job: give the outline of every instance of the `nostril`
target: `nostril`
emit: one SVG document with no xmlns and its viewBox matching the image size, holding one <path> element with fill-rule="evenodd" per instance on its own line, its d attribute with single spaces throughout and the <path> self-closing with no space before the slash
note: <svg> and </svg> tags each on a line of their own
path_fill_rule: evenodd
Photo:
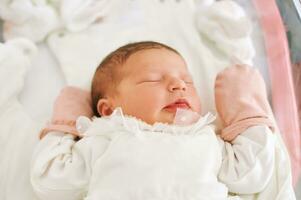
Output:
<svg viewBox="0 0 301 200">
<path fill-rule="evenodd" d="M 181 86 L 179 85 L 180 86 L 176 86 L 170 87 L 171 92 L 172 91 L 181 90 L 186 91 L 186 86 L 182 85 Z"/>
<path fill-rule="evenodd" d="M 187 87 L 185 82 L 181 79 L 177 78 L 173 78 L 168 84 L 168 87 L 169 91 L 173 92 L 174 91 L 179 90 L 186 91 Z"/>
</svg>

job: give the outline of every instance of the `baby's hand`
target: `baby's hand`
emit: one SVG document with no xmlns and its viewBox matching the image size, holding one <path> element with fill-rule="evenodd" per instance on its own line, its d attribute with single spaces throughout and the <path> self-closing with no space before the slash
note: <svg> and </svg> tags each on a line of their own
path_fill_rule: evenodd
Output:
<svg viewBox="0 0 301 200">
<path fill-rule="evenodd" d="M 225 141 L 232 141 L 238 135 L 250 126 L 259 125 L 267 125 L 273 130 L 274 128 L 271 109 L 267 97 L 266 89 L 264 81 L 259 72 L 250 66 L 240 65 L 235 65 L 235 66 L 227 68 L 217 75 L 215 85 L 215 97 L 216 107 L 218 112 L 225 127 L 222 131 L 221 136 Z"/>
<path fill-rule="evenodd" d="M 76 136 L 80 136 L 76 128 L 76 121 L 79 116 L 85 116 L 91 118 L 93 114 L 90 92 L 83 90 L 79 88 L 67 86 L 68 87 L 63 88 L 55 101 L 53 108 L 53 112 L 51 121 L 47 124 L 45 128 L 41 131 L 40 138 L 44 137 L 49 131 L 57 131 L 64 132 L 72 134 Z"/>
</svg>

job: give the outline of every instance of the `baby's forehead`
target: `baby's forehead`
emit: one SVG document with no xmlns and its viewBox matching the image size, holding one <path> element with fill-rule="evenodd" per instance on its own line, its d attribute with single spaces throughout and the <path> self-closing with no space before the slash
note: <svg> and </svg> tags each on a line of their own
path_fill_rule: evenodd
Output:
<svg viewBox="0 0 301 200">
<path fill-rule="evenodd" d="M 185 61 L 181 55 L 172 51 L 164 49 L 148 49 L 150 50 L 145 50 L 137 52 L 129 57 L 127 61 L 124 64 L 124 69 L 129 72 L 141 73 L 146 72 L 174 72 L 185 73 L 189 74 L 189 72 Z"/>
</svg>

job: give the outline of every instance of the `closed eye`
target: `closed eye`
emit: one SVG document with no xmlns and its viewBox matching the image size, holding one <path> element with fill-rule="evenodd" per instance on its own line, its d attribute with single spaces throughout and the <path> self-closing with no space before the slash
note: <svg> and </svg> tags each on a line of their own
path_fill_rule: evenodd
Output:
<svg viewBox="0 0 301 200">
<path fill-rule="evenodd" d="M 193 84 L 193 81 L 183 81 L 187 84 Z"/>
<path fill-rule="evenodd" d="M 182 78 L 182 79 L 185 83 L 191 85 L 189 84 L 194 84 L 192 77 L 189 75 L 184 75 Z"/>
<path fill-rule="evenodd" d="M 191 79 L 184 79 L 183 81 L 187 84 L 194 84 L 193 80 Z"/>
<path fill-rule="evenodd" d="M 144 80 L 142 81 L 138 82 L 140 83 L 156 83 L 162 81 L 160 80 Z"/>
</svg>

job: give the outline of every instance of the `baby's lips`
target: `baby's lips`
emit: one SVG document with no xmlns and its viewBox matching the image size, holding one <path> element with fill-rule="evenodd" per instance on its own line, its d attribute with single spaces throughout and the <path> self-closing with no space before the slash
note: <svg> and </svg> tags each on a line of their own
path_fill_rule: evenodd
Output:
<svg viewBox="0 0 301 200">
<path fill-rule="evenodd" d="M 172 112 L 176 112 L 177 109 L 190 109 L 190 107 L 189 103 L 185 100 L 178 100 L 170 104 L 165 107 L 164 108 L 164 109 Z"/>
</svg>

